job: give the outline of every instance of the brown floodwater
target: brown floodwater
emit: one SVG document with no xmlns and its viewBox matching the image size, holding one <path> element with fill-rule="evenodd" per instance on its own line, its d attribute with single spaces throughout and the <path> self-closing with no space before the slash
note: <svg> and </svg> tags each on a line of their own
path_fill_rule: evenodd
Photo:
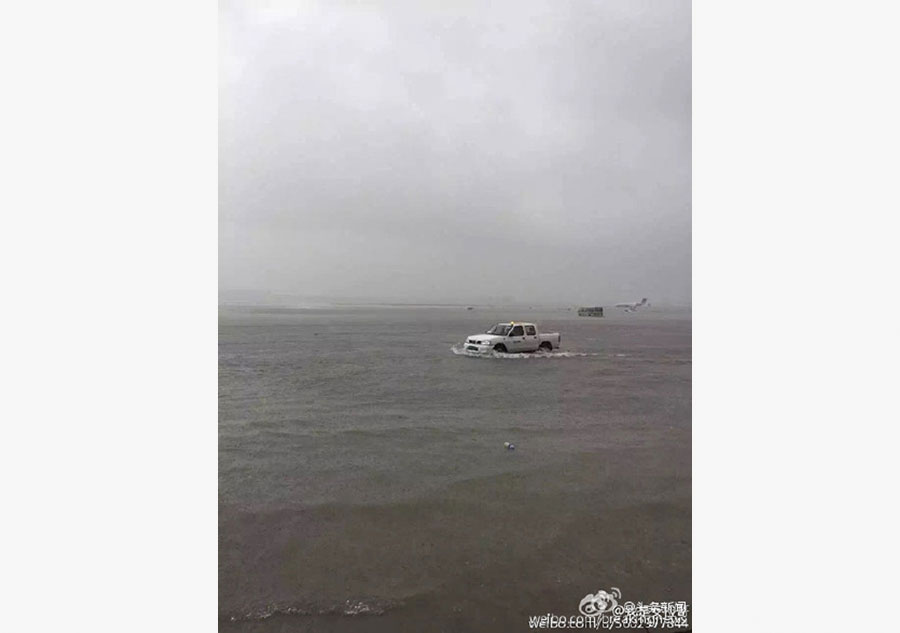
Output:
<svg viewBox="0 0 900 633">
<path fill-rule="evenodd" d="M 530 615 L 576 615 L 584 595 L 617 587 L 626 601 L 691 601 L 691 316 L 688 310 L 652 308 L 632 315 L 608 310 L 605 318 L 576 317 L 575 311 L 449 307 L 364 307 L 292 309 L 222 307 L 219 328 L 219 619 L 221 631 L 528 631 Z M 465 337 L 507 320 L 536 321 L 543 330 L 562 332 L 562 353 L 548 355 L 469 357 L 457 347 Z"/>
</svg>

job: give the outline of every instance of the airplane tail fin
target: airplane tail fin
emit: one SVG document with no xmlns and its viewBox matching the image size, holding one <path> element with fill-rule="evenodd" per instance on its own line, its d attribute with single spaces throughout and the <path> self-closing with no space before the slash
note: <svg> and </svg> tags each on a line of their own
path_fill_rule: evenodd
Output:
<svg viewBox="0 0 900 633">
<path fill-rule="evenodd" d="M 646 298 L 642 298 L 640 305 L 644 305 L 647 304 L 648 299 L 645 297 Z"/>
</svg>

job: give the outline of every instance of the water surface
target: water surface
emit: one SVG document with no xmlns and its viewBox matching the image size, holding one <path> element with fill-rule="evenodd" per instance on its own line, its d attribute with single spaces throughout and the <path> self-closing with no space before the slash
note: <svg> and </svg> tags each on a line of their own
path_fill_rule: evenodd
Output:
<svg viewBox="0 0 900 633">
<path fill-rule="evenodd" d="M 219 331 L 219 614 L 221 630 L 266 631 L 527 630 L 529 614 L 575 614 L 584 594 L 615 586 L 632 601 L 690 601 L 691 323 L 689 311 L 653 309 L 635 314 L 610 313 L 604 318 L 577 317 L 574 311 L 448 307 L 221 308 Z M 458 344 L 467 336 L 510 319 L 536 322 L 546 331 L 561 331 L 564 354 L 474 358 L 459 353 Z"/>
</svg>

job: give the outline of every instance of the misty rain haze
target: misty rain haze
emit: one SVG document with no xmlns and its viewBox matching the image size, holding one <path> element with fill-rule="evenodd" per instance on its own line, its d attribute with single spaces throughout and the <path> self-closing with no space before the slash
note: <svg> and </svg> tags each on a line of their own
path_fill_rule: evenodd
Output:
<svg viewBox="0 0 900 633">
<path fill-rule="evenodd" d="M 408 3 L 317 2 L 252 4 L 222 2 L 220 13 L 220 288 L 223 298 L 248 290 L 300 295 L 422 302 L 557 302 L 593 305 L 650 296 L 656 303 L 690 304 L 691 78 L 689 2 L 606 2 Z"/>
<path fill-rule="evenodd" d="M 532 614 L 579 614 L 586 593 L 614 589 L 627 601 L 691 601 L 691 343 L 691 5 L 683 0 L 544 2 L 334 2 L 222 2 L 220 9 L 218 463 L 218 600 L 220 632 L 524 631 Z M 508 340 L 463 344 L 498 323 L 511 323 Z M 551 351 L 532 352 L 531 336 L 552 335 Z M 578 306 L 604 307 L 592 316 L 579 316 Z"/>
</svg>

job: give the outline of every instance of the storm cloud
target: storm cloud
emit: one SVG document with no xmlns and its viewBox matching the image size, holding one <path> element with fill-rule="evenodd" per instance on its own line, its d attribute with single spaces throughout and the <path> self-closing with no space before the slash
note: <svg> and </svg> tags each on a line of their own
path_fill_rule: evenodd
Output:
<svg viewBox="0 0 900 633">
<path fill-rule="evenodd" d="M 502 297 L 528 303 L 601 304 L 649 296 L 652 301 L 688 304 L 691 292 L 691 4 L 685 0 L 458 2 L 330 2 L 222 3 L 220 9 L 219 287 L 222 292 L 251 289 L 291 294 L 429 302 L 483 302 Z"/>
</svg>

